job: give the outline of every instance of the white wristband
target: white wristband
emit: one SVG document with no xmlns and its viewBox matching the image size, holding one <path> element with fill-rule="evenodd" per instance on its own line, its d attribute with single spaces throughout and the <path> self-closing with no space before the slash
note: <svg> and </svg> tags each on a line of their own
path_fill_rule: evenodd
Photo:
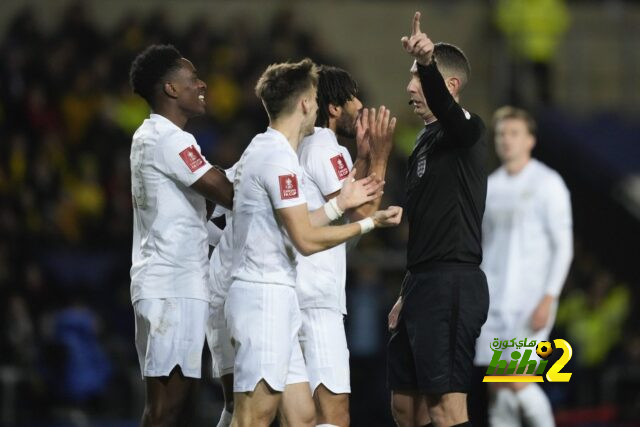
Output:
<svg viewBox="0 0 640 427">
<path fill-rule="evenodd" d="M 375 224 L 372 217 L 367 217 L 367 218 L 357 221 L 361 228 L 361 234 L 365 234 L 369 232 L 375 228 Z"/>
<path fill-rule="evenodd" d="M 334 221 L 342 216 L 344 212 L 339 207 L 337 203 L 337 197 L 334 197 L 327 202 L 323 205 L 325 213 L 330 221 Z"/>
</svg>

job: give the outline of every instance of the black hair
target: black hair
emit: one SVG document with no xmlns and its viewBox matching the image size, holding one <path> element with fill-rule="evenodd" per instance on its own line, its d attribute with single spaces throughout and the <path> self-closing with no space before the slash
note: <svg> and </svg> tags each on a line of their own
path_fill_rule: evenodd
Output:
<svg viewBox="0 0 640 427">
<path fill-rule="evenodd" d="M 155 102 L 155 97 L 161 88 L 162 80 L 171 72 L 180 67 L 179 61 L 182 57 L 179 51 L 172 45 L 151 45 L 138 55 L 132 63 L 129 74 L 130 80 L 130 84 L 134 92 L 144 98 L 152 108 Z"/>
<path fill-rule="evenodd" d="M 441 73 L 457 77 L 460 79 L 461 89 L 463 88 L 469 80 L 471 71 L 469 62 L 463 51 L 456 46 L 448 43 L 439 42 L 434 45 L 434 53 L 438 68 Z"/>
<path fill-rule="evenodd" d="M 319 74 L 317 94 L 318 111 L 317 115 L 316 126 L 327 127 L 329 120 L 329 104 L 336 106 L 342 106 L 357 95 L 358 91 L 358 87 L 357 83 L 347 71 L 337 67 L 323 65 L 319 67 L 318 76 Z"/>
<path fill-rule="evenodd" d="M 256 85 L 255 90 L 256 95 L 262 100 L 270 120 L 275 120 L 283 113 L 289 113 L 293 108 L 297 97 L 309 88 L 317 86 L 318 80 L 317 67 L 308 57 L 297 63 L 292 63 L 288 62 L 284 63 L 272 64 L 268 67 L 259 79 Z"/>
</svg>

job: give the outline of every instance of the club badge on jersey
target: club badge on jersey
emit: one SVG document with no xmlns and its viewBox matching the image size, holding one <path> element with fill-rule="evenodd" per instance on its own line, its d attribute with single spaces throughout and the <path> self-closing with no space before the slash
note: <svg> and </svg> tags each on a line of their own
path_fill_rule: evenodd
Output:
<svg viewBox="0 0 640 427">
<path fill-rule="evenodd" d="M 192 144 L 191 146 L 180 152 L 179 154 L 182 159 L 190 170 L 191 172 L 195 172 L 197 170 L 205 164 L 204 160 L 198 151 Z"/>
<path fill-rule="evenodd" d="M 346 162 L 342 154 L 340 154 L 335 156 L 330 159 L 333 167 L 339 180 L 346 178 L 349 174 L 349 170 Z"/>
<path fill-rule="evenodd" d="M 280 194 L 282 200 L 293 199 L 298 197 L 298 184 L 297 177 L 294 173 L 290 175 L 282 175 L 278 177 L 279 179 Z"/>
</svg>

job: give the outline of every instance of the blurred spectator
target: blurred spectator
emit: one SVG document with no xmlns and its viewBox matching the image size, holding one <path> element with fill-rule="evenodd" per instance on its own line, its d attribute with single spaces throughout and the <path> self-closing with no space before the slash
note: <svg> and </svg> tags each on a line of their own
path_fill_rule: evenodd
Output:
<svg viewBox="0 0 640 427">
<path fill-rule="evenodd" d="M 553 99 L 552 64 L 560 41 L 568 28 L 569 22 L 569 12 L 564 0 L 497 0 L 495 11 L 495 19 L 497 27 L 504 36 L 508 45 L 510 57 L 510 74 L 507 103 L 529 109 L 552 105 Z M 530 94 L 523 91 L 533 88 Z"/>
</svg>

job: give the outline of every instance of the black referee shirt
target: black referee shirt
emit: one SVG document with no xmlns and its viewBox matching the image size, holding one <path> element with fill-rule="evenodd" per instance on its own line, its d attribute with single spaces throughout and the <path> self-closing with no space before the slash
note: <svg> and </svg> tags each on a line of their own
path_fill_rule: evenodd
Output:
<svg viewBox="0 0 640 427">
<path fill-rule="evenodd" d="M 418 65 L 418 72 L 423 91 L 427 99 L 427 104 L 438 120 L 425 126 L 418 136 L 414 150 L 409 159 L 406 183 L 407 192 L 406 213 L 409 224 L 409 238 L 407 256 L 407 269 L 414 273 L 425 270 L 437 263 L 448 262 L 480 265 L 482 259 L 481 236 L 481 224 L 485 206 L 487 182 L 485 167 L 487 144 L 485 137 L 485 127 L 481 118 L 462 109 L 447 90 L 442 76 L 433 61 L 429 66 Z"/>
</svg>

